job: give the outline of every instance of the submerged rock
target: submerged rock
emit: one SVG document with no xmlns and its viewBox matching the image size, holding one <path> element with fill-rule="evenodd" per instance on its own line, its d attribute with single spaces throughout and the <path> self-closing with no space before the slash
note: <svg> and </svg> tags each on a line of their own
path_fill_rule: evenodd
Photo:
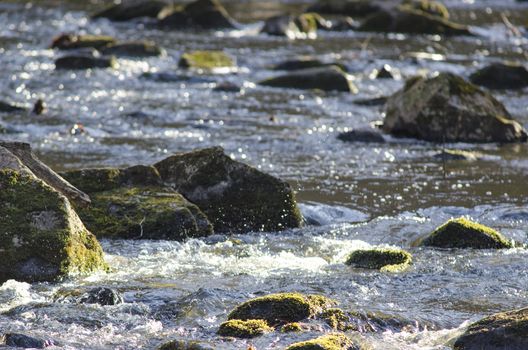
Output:
<svg viewBox="0 0 528 350">
<path fill-rule="evenodd" d="M 346 71 L 346 67 L 339 63 L 325 63 L 315 58 L 307 56 L 309 57 L 300 57 L 295 59 L 284 61 L 274 66 L 272 70 L 279 70 L 292 71 L 313 68 L 325 67 L 330 66 L 336 66 L 340 68 L 344 71 Z"/>
<path fill-rule="evenodd" d="M 54 345 L 52 340 L 46 340 L 28 336 L 23 334 L 15 333 L 8 333 L 0 337 L 0 343 L 4 343 L 6 346 L 20 348 L 35 348 L 39 349 Z"/>
<path fill-rule="evenodd" d="M 282 333 L 301 332 L 303 329 L 300 323 L 296 322 L 292 322 L 284 325 L 280 328 L 280 330 Z"/>
<path fill-rule="evenodd" d="M 234 319 L 225 322 L 221 324 L 217 333 L 222 336 L 227 336 L 239 338 L 252 338 L 257 337 L 274 330 L 273 328 L 269 326 L 267 322 L 263 320 L 243 320 Z"/>
<path fill-rule="evenodd" d="M 471 74 L 470 79 L 472 83 L 492 89 L 522 89 L 528 86 L 528 70 L 523 65 L 511 63 L 493 63 Z"/>
<path fill-rule="evenodd" d="M 301 89 L 317 89 L 325 91 L 341 91 L 357 93 L 357 87 L 353 84 L 351 76 L 344 72 L 339 67 L 333 66 L 329 66 L 327 67 L 313 68 L 294 71 L 290 73 L 270 78 L 266 80 L 259 82 L 260 85 L 275 87 Z"/>
<path fill-rule="evenodd" d="M 412 260 L 412 255 L 404 250 L 399 249 L 377 248 L 375 249 L 361 250 L 357 250 L 351 253 L 347 259 L 346 264 L 359 268 L 374 269 L 380 270 L 384 272 L 398 272 L 403 270 L 411 264 Z"/>
<path fill-rule="evenodd" d="M 258 319 L 267 321 L 269 324 L 274 325 L 278 323 L 282 323 L 295 322 L 312 317 L 330 307 L 336 304 L 334 301 L 325 297 L 317 295 L 305 295 L 298 293 L 278 293 L 252 299 L 241 304 L 229 313 L 228 320 L 251 320 Z"/>
<path fill-rule="evenodd" d="M 62 50 L 80 49 L 85 48 L 101 49 L 109 45 L 112 45 L 116 43 L 116 39 L 110 36 L 98 35 L 81 35 L 67 34 L 63 34 L 53 39 L 51 46 L 51 48 L 56 48 Z"/>
<path fill-rule="evenodd" d="M 343 334 L 333 333 L 335 334 L 327 334 L 311 340 L 295 343 L 287 347 L 286 350 L 359 350 L 362 348 L 360 346 L 355 344 L 350 338 Z"/>
<path fill-rule="evenodd" d="M 235 67 L 235 63 L 234 59 L 222 51 L 191 51 L 183 54 L 180 59 L 178 65 L 181 68 L 187 68 L 208 70 L 212 70 L 226 68 L 231 68 Z"/>
<path fill-rule="evenodd" d="M 233 160 L 225 154 L 222 148 L 214 147 L 186 153 L 176 154 L 154 165 L 161 175 L 162 180 L 197 205 L 207 216 L 212 223 L 216 232 L 276 231 L 301 226 L 302 217 L 296 204 L 293 191 L 287 183 L 270 175 L 263 173 L 252 167 Z"/>
<path fill-rule="evenodd" d="M 486 249 L 494 249 L 509 248 L 513 247 L 512 242 L 506 239 L 503 235 L 491 228 L 471 221 L 464 218 L 452 219 L 439 227 L 433 232 L 425 238 L 417 242 L 422 246 L 429 246 L 441 248 L 463 248 Z"/>
<path fill-rule="evenodd" d="M 156 350 L 214 350 L 213 347 L 203 342 L 195 341 L 174 340 L 163 344 Z"/>
<path fill-rule="evenodd" d="M 24 107 L 9 103 L 1 101 L 0 102 L 0 112 L 19 112 L 27 110 Z"/>
<path fill-rule="evenodd" d="M 356 129 L 338 134 L 337 138 L 344 142 L 354 142 L 375 143 L 385 143 L 385 139 L 381 133 L 375 130 L 367 129 Z"/>
<path fill-rule="evenodd" d="M 111 6 L 108 8 L 93 15 L 92 18 L 107 18 L 114 21 L 125 21 L 141 17 L 147 17 L 156 18 L 161 10 L 168 4 L 163 1 L 151 0 L 133 0 L 131 1 L 124 1 L 116 5 Z"/>
<path fill-rule="evenodd" d="M 102 49 L 101 52 L 104 55 L 122 57 L 153 57 L 162 55 L 163 51 L 162 49 L 151 42 L 124 42 L 126 43 L 121 43 L 110 45 Z"/>
<path fill-rule="evenodd" d="M 108 306 L 120 304 L 124 303 L 123 297 L 118 291 L 110 288 L 104 287 L 100 287 L 89 290 L 85 293 L 79 297 L 78 302 L 85 304 L 98 304 L 104 306 Z"/>
<path fill-rule="evenodd" d="M 308 8 L 307 11 L 325 14 L 344 15 L 354 17 L 363 17 L 376 12 L 382 9 L 382 5 L 379 1 L 365 0 L 320 0 Z"/>
<path fill-rule="evenodd" d="M 457 339 L 453 346 L 454 350 L 523 350 L 528 349 L 528 308 L 522 308 L 522 309 L 499 313 L 492 315 L 470 325 L 468 329 Z"/>
<path fill-rule="evenodd" d="M 55 68 L 61 70 L 76 70 L 98 68 L 114 68 L 118 65 L 114 57 L 98 57 L 86 55 L 68 55 L 70 56 L 59 57 L 55 62 Z"/>
<path fill-rule="evenodd" d="M 286 37 L 290 39 L 313 39 L 317 37 L 318 17 L 314 14 L 303 14 L 298 16 L 286 15 L 281 15 L 268 18 L 265 22 L 261 32 L 269 35 Z"/>
<path fill-rule="evenodd" d="M 197 0 L 187 5 L 182 9 L 177 7 L 172 11 L 166 11 L 168 12 L 160 15 L 159 24 L 161 27 L 168 28 L 187 29 L 191 28 L 212 29 L 232 29 L 236 28 L 236 22 L 228 13 L 218 0 Z"/>
<path fill-rule="evenodd" d="M 513 119 L 503 105 L 488 93 L 459 77 L 450 73 L 442 73 L 436 77 L 427 79 L 420 77 L 413 78 L 407 81 L 404 88 L 390 97 L 385 105 L 386 115 L 383 126 L 383 130 L 396 136 L 411 137 L 429 141 L 444 142 L 524 142 L 527 138 L 527 133 L 519 123 Z"/>
</svg>

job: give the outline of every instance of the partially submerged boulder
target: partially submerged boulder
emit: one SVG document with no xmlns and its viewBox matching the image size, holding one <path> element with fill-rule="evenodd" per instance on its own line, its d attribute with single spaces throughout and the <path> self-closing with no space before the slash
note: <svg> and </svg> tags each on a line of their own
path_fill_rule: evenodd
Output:
<svg viewBox="0 0 528 350">
<path fill-rule="evenodd" d="M 380 132 L 373 129 L 356 129 L 344 132 L 338 134 L 337 138 L 344 142 L 354 142 L 375 143 L 385 143 L 385 140 L 383 136 Z"/>
<path fill-rule="evenodd" d="M 0 112 L 18 112 L 25 111 L 25 108 L 21 106 L 18 106 L 18 105 L 6 102 L 0 101 Z"/>
<path fill-rule="evenodd" d="M 312 68 L 316 68 L 330 66 L 336 66 L 340 68 L 344 71 L 346 71 L 346 67 L 339 63 L 334 62 L 330 63 L 326 63 L 316 58 L 308 56 L 303 56 L 305 57 L 300 57 L 295 59 L 287 60 L 277 64 L 277 65 L 273 66 L 273 70 L 277 70 L 292 71 Z"/>
<path fill-rule="evenodd" d="M 239 338 L 252 338 L 257 337 L 274 330 L 265 320 L 237 320 L 229 320 L 221 324 L 218 330 L 217 334 L 223 336 L 227 336 Z"/>
<path fill-rule="evenodd" d="M 500 233 L 491 228 L 471 221 L 464 218 L 452 219 L 439 227 L 429 235 L 417 243 L 422 246 L 428 246 L 442 248 L 463 248 L 486 249 L 491 249 L 512 248 L 513 244 Z"/>
<path fill-rule="evenodd" d="M 290 39 L 313 39 L 317 37 L 318 21 L 318 17 L 313 14 L 302 14 L 298 16 L 288 15 L 281 15 L 272 17 L 267 19 L 262 27 L 261 32 L 269 35 L 286 37 Z"/>
<path fill-rule="evenodd" d="M 301 89 L 317 89 L 325 91 L 340 91 L 357 93 L 357 89 L 352 81 L 352 77 L 336 66 L 329 66 L 325 67 L 297 70 L 284 75 L 281 75 L 259 82 L 260 85 L 275 87 Z"/>
<path fill-rule="evenodd" d="M 470 325 L 468 329 L 456 340 L 453 346 L 454 350 L 523 350 L 528 349 L 528 308 L 522 308 L 522 309 L 494 314 Z"/>
<path fill-rule="evenodd" d="M 126 57 L 153 57 L 162 55 L 163 51 L 160 47 L 151 42 L 145 41 L 141 41 L 137 42 L 127 42 L 114 44 L 104 47 L 101 51 L 102 54 L 107 56 Z"/>
<path fill-rule="evenodd" d="M 225 154 L 222 148 L 214 147 L 186 153 L 175 154 L 159 162 L 154 165 L 161 175 L 162 180 L 199 207 L 207 216 L 212 223 L 216 232 L 276 231 L 301 226 L 302 217 L 296 204 L 293 191 L 287 183 L 247 165 L 233 160 Z"/>
<path fill-rule="evenodd" d="M 56 48 L 62 50 L 82 49 L 85 48 L 101 49 L 109 45 L 112 45 L 116 43 L 116 39 L 110 36 L 100 35 L 82 35 L 66 34 L 62 34 L 52 40 L 51 48 Z"/>
<path fill-rule="evenodd" d="M 382 9 L 382 5 L 379 1 L 365 0 L 320 0 L 314 4 L 308 7 L 307 11 L 319 13 L 323 14 L 342 15 L 354 17 L 363 17 L 376 12 Z"/>
<path fill-rule="evenodd" d="M 380 270 L 384 272 L 398 272 L 404 270 L 412 263 L 412 255 L 404 250 L 388 248 L 374 248 L 376 249 L 361 250 L 357 250 L 351 253 L 347 259 L 345 264 L 360 268 L 373 269 Z"/>
<path fill-rule="evenodd" d="M 472 83 L 492 89 L 522 89 L 528 86 L 528 70 L 522 64 L 508 63 L 493 63 L 471 74 L 470 79 Z"/>
<path fill-rule="evenodd" d="M 109 7 L 93 15 L 92 18 L 106 18 L 115 21 L 125 21 L 141 17 L 147 17 L 156 18 L 158 14 L 167 4 L 167 2 L 155 0 L 134 0 L 130 1 L 124 1 L 118 4 Z"/>
<path fill-rule="evenodd" d="M 50 346 L 54 345 L 53 341 L 34 337 L 19 333 L 8 333 L 0 336 L 0 344 L 4 344 L 9 347 L 24 348 L 41 349 Z"/>
<path fill-rule="evenodd" d="M 187 52 L 182 55 L 179 61 L 178 66 L 181 68 L 187 68 L 206 70 L 212 71 L 213 70 L 229 68 L 235 68 L 235 63 L 234 59 L 227 54 L 222 51 L 193 51 L 191 52 Z"/>
<path fill-rule="evenodd" d="M 212 29 L 232 29 L 236 28 L 236 22 L 228 13 L 218 0 L 198 0 L 188 4 L 182 8 L 176 7 L 171 11 L 165 11 L 159 15 L 159 26 L 166 28 L 187 29 L 191 28 Z"/>
<path fill-rule="evenodd" d="M 114 68 L 118 65 L 114 57 L 96 57 L 92 55 L 69 55 L 58 58 L 55 62 L 55 68 L 59 70 L 78 70 L 98 68 Z"/>
<path fill-rule="evenodd" d="M 105 287 L 98 287 L 89 290 L 78 298 L 78 302 L 82 304 L 98 304 L 102 306 L 108 306 L 120 304 L 124 303 L 123 296 L 116 290 L 111 288 Z"/>
<path fill-rule="evenodd" d="M 428 141 L 443 142 L 524 142 L 527 138 L 527 133 L 519 123 L 513 119 L 503 105 L 488 93 L 459 77 L 450 73 L 442 73 L 433 78 L 416 77 L 407 81 L 405 87 L 390 97 L 385 105 L 386 115 L 383 126 L 383 130 L 396 136 L 411 137 Z"/>
<path fill-rule="evenodd" d="M 359 350 L 362 348 L 358 345 L 357 345 L 349 338 L 346 335 L 338 333 L 334 333 L 332 334 L 327 334 L 311 340 L 295 343 L 287 347 L 286 350 Z"/>
</svg>

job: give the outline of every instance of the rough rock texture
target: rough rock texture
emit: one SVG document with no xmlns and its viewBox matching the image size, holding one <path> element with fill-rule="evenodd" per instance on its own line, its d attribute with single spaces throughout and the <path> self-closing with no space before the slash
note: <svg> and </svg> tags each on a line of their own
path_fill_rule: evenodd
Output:
<svg viewBox="0 0 528 350">
<path fill-rule="evenodd" d="M 286 37 L 290 39 L 313 39 L 317 37 L 317 32 L 319 20 L 316 14 L 302 14 L 298 16 L 286 15 L 281 15 L 268 18 L 265 22 L 261 32 L 269 35 Z"/>
<path fill-rule="evenodd" d="M 257 337 L 274 330 L 273 328 L 269 326 L 267 322 L 263 320 L 230 320 L 221 324 L 218 330 L 217 334 L 223 336 L 227 336 L 239 338 L 252 338 Z"/>
<path fill-rule="evenodd" d="M 180 68 L 191 68 L 196 69 L 211 70 L 225 68 L 231 68 L 235 67 L 235 63 L 234 59 L 222 51 L 191 51 L 183 54 L 180 59 L 178 64 Z"/>
<path fill-rule="evenodd" d="M 423 246 L 429 246 L 441 248 L 464 248 L 487 249 L 493 249 L 510 248 L 514 245 L 509 241 L 500 233 L 486 226 L 472 222 L 464 218 L 459 218 L 450 220 L 439 227 L 434 232 L 418 243 Z"/>
<path fill-rule="evenodd" d="M 396 249 L 387 249 L 377 248 L 379 249 L 357 250 L 351 253 L 347 259 L 346 264 L 349 265 L 360 268 L 373 269 L 377 269 L 388 272 L 398 272 L 408 267 L 412 261 L 412 255 L 404 250 Z"/>
<path fill-rule="evenodd" d="M 470 79 L 472 83 L 492 89 L 521 89 L 528 86 L 528 70 L 523 65 L 511 63 L 493 63 L 471 74 Z"/>
<path fill-rule="evenodd" d="M 215 147 L 186 153 L 179 153 L 159 162 L 154 165 L 159 172 L 163 181 L 197 205 L 207 216 L 212 223 L 216 232 L 276 231 L 301 226 L 302 222 L 302 217 L 296 204 L 293 191 L 287 183 L 247 165 L 233 160 L 225 154 L 222 148 Z"/>
<path fill-rule="evenodd" d="M 58 58 L 55 62 L 55 68 L 61 70 L 77 70 L 97 68 L 116 68 L 117 63 L 114 57 L 98 57 L 87 55 L 69 55 Z"/>
<path fill-rule="evenodd" d="M 228 13 L 218 0 L 198 0 L 187 5 L 182 9 L 177 7 L 172 11 L 166 11 L 166 13 L 160 14 L 159 26 L 167 28 L 186 29 L 192 28 L 211 29 L 232 29 L 236 28 L 236 22 Z"/>
<path fill-rule="evenodd" d="M 326 335 L 310 340 L 293 344 L 287 347 L 286 350 L 358 350 L 362 348 L 357 345 L 349 338 L 345 335 L 336 333 Z"/>
<path fill-rule="evenodd" d="M 261 85 L 273 87 L 304 89 L 317 89 L 325 91 L 341 91 L 357 93 L 357 89 L 353 83 L 351 77 L 336 66 L 329 66 L 327 67 L 313 68 L 294 71 L 290 73 L 270 78 L 258 83 Z"/>
<path fill-rule="evenodd" d="M 62 50 L 66 50 L 86 48 L 101 49 L 109 45 L 115 44 L 116 40 L 112 36 L 94 35 L 81 35 L 67 34 L 63 34 L 53 39 L 51 46 L 51 48 L 56 48 Z"/>
<path fill-rule="evenodd" d="M 524 142 L 527 138 L 526 132 L 518 122 L 514 120 L 502 104 L 488 93 L 459 77 L 450 73 L 442 73 L 436 77 L 427 79 L 421 77 L 411 78 L 406 82 L 405 87 L 390 97 L 385 105 L 386 117 L 384 121 L 383 130 L 396 136 L 412 137 L 429 141 L 445 142 Z"/>
<path fill-rule="evenodd" d="M 159 56 L 163 53 L 162 49 L 151 42 L 126 42 L 124 43 L 119 43 L 107 46 L 102 49 L 101 52 L 104 55 L 114 56 L 121 57 L 152 57 Z"/>
<path fill-rule="evenodd" d="M 528 307 L 527 308 L 494 314 L 470 325 L 466 332 L 459 337 L 453 346 L 454 350 L 523 350 L 528 349 Z"/>
<path fill-rule="evenodd" d="M 137 1 L 133 0 L 131 1 L 124 1 L 116 5 L 111 6 L 104 10 L 93 15 L 92 18 L 107 18 L 114 21 L 125 21 L 140 17 L 149 17 L 156 18 L 161 10 L 168 4 L 163 1 L 151 0 L 141 0 Z"/>
</svg>

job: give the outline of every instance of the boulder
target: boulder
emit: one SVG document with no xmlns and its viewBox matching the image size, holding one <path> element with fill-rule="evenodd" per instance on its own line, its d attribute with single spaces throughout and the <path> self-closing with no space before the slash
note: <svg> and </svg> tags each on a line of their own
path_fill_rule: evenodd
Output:
<svg viewBox="0 0 528 350">
<path fill-rule="evenodd" d="M 114 57 L 98 57 L 87 55 L 69 55 L 58 58 L 55 62 L 55 68 L 59 70 L 77 70 L 97 68 L 114 68 L 118 65 Z"/>
<path fill-rule="evenodd" d="M 24 107 L 9 103 L 1 101 L 0 102 L 0 112 L 19 112 L 27 110 Z"/>
<path fill-rule="evenodd" d="M 470 325 L 466 331 L 456 340 L 453 346 L 453 350 L 523 350 L 528 349 L 528 308 L 522 308 L 522 309 L 494 314 Z"/>
<path fill-rule="evenodd" d="M 179 61 L 178 65 L 180 68 L 191 69 L 211 70 L 227 68 L 234 68 L 236 64 L 235 63 L 234 59 L 222 51 L 194 51 L 190 52 L 187 52 L 182 55 Z"/>
<path fill-rule="evenodd" d="M 124 1 L 94 14 L 91 18 L 106 18 L 115 21 L 127 21 L 135 18 L 146 17 L 156 18 L 163 8 L 168 5 L 164 1 L 150 0 L 134 0 L 130 1 Z"/>
<path fill-rule="evenodd" d="M 342 64 L 338 63 L 327 63 L 323 62 L 318 59 L 308 56 L 300 57 L 295 59 L 284 61 L 274 66 L 272 70 L 277 70 L 292 71 L 306 69 L 323 67 L 332 66 L 336 66 L 340 68 L 344 71 L 347 71 L 346 67 Z"/>
<path fill-rule="evenodd" d="M 336 66 L 328 66 L 326 67 L 314 68 L 298 70 L 284 75 L 281 75 L 259 82 L 260 85 L 275 87 L 301 89 L 317 89 L 325 91 L 340 91 L 357 93 L 357 89 L 352 81 L 352 77 Z"/>
<path fill-rule="evenodd" d="M 247 165 L 233 160 L 225 154 L 222 148 L 216 147 L 176 154 L 159 162 L 154 165 L 159 172 L 163 181 L 197 205 L 207 216 L 212 223 L 216 232 L 277 231 L 301 226 L 302 217 L 296 203 L 293 191 L 287 183 Z"/>
<path fill-rule="evenodd" d="M 384 106 L 387 101 L 388 97 L 384 96 L 379 97 L 362 99 L 358 99 L 353 101 L 354 104 L 361 106 Z"/>
<path fill-rule="evenodd" d="M 214 348 L 206 343 L 197 341 L 172 340 L 168 342 L 161 345 L 157 350 L 214 350 Z"/>
<path fill-rule="evenodd" d="M 337 137 L 338 139 L 344 142 L 354 142 L 375 143 L 385 143 L 385 139 L 381 133 L 373 129 L 355 129 L 350 131 L 340 133 Z"/>
<path fill-rule="evenodd" d="M 79 297 L 78 302 L 82 304 L 98 304 L 102 306 L 108 306 L 120 304 L 124 303 L 123 296 L 119 292 L 113 289 L 105 287 L 98 287 L 88 291 Z"/>
<path fill-rule="evenodd" d="M 226 336 L 240 338 L 252 338 L 260 336 L 266 333 L 272 332 L 274 329 L 268 325 L 268 323 L 264 320 L 230 320 L 221 324 L 218 330 L 217 334 L 222 336 Z"/>
<path fill-rule="evenodd" d="M 463 218 L 449 220 L 423 239 L 417 241 L 417 245 L 443 248 L 463 248 L 486 249 L 491 249 L 512 248 L 514 244 L 503 236 L 503 235 L 491 228 L 471 221 Z"/>
<path fill-rule="evenodd" d="M 8 333 L 0 337 L 0 343 L 2 343 L 9 347 L 24 348 L 34 348 L 38 349 L 45 348 L 49 346 L 54 346 L 53 341 L 33 337 L 18 333 Z"/>
<path fill-rule="evenodd" d="M 376 69 L 371 73 L 370 77 L 374 79 L 394 79 L 394 77 L 391 66 L 387 64 L 384 64 L 380 69 Z"/>
<path fill-rule="evenodd" d="M 383 272 L 398 272 L 407 268 L 412 262 L 412 254 L 400 249 L 376 248 L 377 249 L 357 250 L 351 253 L 347 259 L 345 264 L 355 267 L 360 268 L 381 270 Z"/>
<path fill-rule="evenodd" d="M 272 17 L 267 19 L 262 27 L 261 32 L 273 36 L 283 36 L 292 39 L 313 39 L 317 37 L 318 19 L 314 14 L 302 14 L 298 16 L 288 15 L 281 15 Z"/>
<path fill-rule="evenodd" d="M 212 29 L 232 29 L 236 28 L 236 22 L 228 13 L 218 0 L 198 0 L 188 4 L 182 8 L 176 7 L 171 11 L 166 11 L 159 16 L 159 26 L 166 28 L 187 29 L 191 28 Z"/>
<path fill-rule="evenodd" d="M 345 334 L 334 333 L 332 334 L 327 334 L 311 340 L 295 343 L 287 347 L 286 350 L 359 350 L 362 348 L 357 345 L 349 338 Z"/>
<path fill-rule="evenodd" d="M 430 141 L 443 142 L 524 142 L 527 138 L 527 133 L 519 123 L 513 119 L 503 105 L 488 93 L 459 77 L 450 73 L 442 73 L 435 77 L 427 79 L 422 77 L 412 78 L 406 82 L 405 87 L 390 97 L 385 106 L 386 115 L 383 126 L 383 130 L 396 136 L 409 137 Z"/>
<path fill-rule="evenodd" d="M 153 57 L 162 55 L 163 51 L 162 49 L 151 42 L 129 42 L 113 44 L 106 47 L 101 50 L 102 54 L 107 56 L 126 57 Z"/>
<path fill-rule="evenodd" d="M 91 48 L 97 50 L 116 43 L 116 41 L 113 37 L 109 36 L 99 35 L 81 35 L 67 34 L 63 34 L 55 38 L 54 38 L 50 47 L 55 48 L 62 50 L 82 49 L 87 48 Z"/>
<path fill-rule="evenodd" d="M 493 63 L 471 74 L 470 79 L 471 82 L 477 85 L 483 86 L 490 89 L 522 89 L 528 86 L 528 70 L 523 65 L 512 63 Z"/>
</svg>

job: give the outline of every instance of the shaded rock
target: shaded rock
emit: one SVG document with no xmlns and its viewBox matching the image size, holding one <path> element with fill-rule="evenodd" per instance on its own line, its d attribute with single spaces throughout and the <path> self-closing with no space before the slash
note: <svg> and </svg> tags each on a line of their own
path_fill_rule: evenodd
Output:
<svg viewBox="0 0 528 350">
<path fill-rule="evenodd" d="M 382 134 L 377 131 L 369 129 L 357 129 L 341 133 L 336 137 L 340 140 L 346 142 L 355 142 L 376 143 L 385 143 L 385 140 Z"/>
<path fill-rule="evenodd" d="M 302 222 L 302 217 L 296 204 L 292 189 L 286 182 L 261 172 L 256 169 L 244 164 L 233 160 L 225 154 L 222 148 L 215 147 L 186 153 L 176 154 L 154 165 L 159 172 L 164 182 L 172 186 L 189 200 L 199 206 L 213 224 L 215 231 L 222 232 L 275 231 L 293 227 L 299 227 Z"/>
<path fill-rule="evenodd" d="M 504 220 L 519 221 L 527 221 L 528 223 L 528 211 L 520 210 L 516 210 L 518 211 L 514 211 L 506 213 L 502 215 L 501 215 L 500 219 Z"/>
<path fill-rule="evenodd" d="M 382 9 L 382 6 L 380 2 L 369 0 L 320 0 L 306 10 L 309 12 L 315 12 L 325 14 L 344 15 L 354 17 L 363 17 L 376 12 Z"/>
<path fill-rule="evenodd" d="M 305 295 L 298 293 L 280 293 L 278 294 L 272 294 L 265 296 L 252 299 L 241 304 L 229 313 L 228 320 L 251 320 L 258 319 L 267 321 L 269 324 L 274 325 L 278 323 L 282 323 L 295 322 L 312 317 L 335 304 L 333 300 L 317 295 Z"/>
<path fill-rule="evenodd" d="M 278 76 L 259 82 L 260 85 L 283 88 L 306 89 L 317 89 L 325 91 L 341 91 L 357 93 L 357 89 L 352 81 L 352 77 L 342 71 L 339 67 L 333 66 L 327 66 L 329 67 L 314 68 L 299 70 L 283 75 Z"/>
<path fill-rule="evenodd" d="M 306 69 L 313 68 L 325 67 L 330 66 L 337 66 L 342 70 L 346 72 L 347 68 L 343 65 L 338 63 L 325 63 L 315 58 L 307 56 L 308 57 L 300 57 L 295 59 L 284 61 L 274 66 L 272 70 L 281 70 L 290 71 Z"/>
<path fill-rule="evenodd" d="M 494 314 L 470 325 L 468 329 L 455 342 L 453 348 L 456 350 L 523 350 L 528 348 L 528 307 L 522 309 Z"/>
<path fill-rule="evenodd" d="M 313 39 L 317 37 L 318 19 L 314 14 L 303 14 L 298 16 L 288 15 L 281 15 L 268 18 L 265 22 L 261 32 L 269 35 L 286 37 L 290 39 Z"/>
<path fill-rule="evenodd" d="M 239 338 L 252 338 L 260 336 L 266 333 L 272 332 L 274 329 L 268 325 L 267 321 L 261 320 L 241 320 L 234 319 L 225 322 L 221 324 L 218 330 L 217 334 L 223 336 L 227 336 Z"/>
<path fill-rule="evenodd" d="M 357 250 L 351 253 L 345 263 L 354 267 L 380 270 L 384 272 L 396 272 L 401 271 L 408 267 L 412 262 L 412 255 L 404 250 L 398 249 L 376 248 L 377 249 Z"/>
<path fill-rule="evenodd" d="M 359 350 L 362 348 L 357 345 L 349 338 L 343 334 L 333 333 L 335 334 L 327 334 L 311 340 L 295 343 L 287 347 L 286 350 Z"/>
<path fill-rule="evenodd" d="M 119 292 L 113 289 L 105 287 L 100 287 L 89 290 L 85 293 L 79 298 L 78 302 L 85 304 L 98 304 L 104 306 L 115 305 L 120 304 L 124 302 L 123 297 Z"/>
<path fill-rule="evenodd" d="M 446 149 L 434 155 L 433 157 L 438 160 L 455 161 L 474 161 L 478 160 L 481 156 L 481 154 L 474 152 L 469 151 L 457 150 Z"/>
<path fill-rule="evenodd" d="M 15 347 L 20 348 L 35 348 L 39 349 L 54 345 L 53 341 L 36 338 L 28 336 L 23 334 L 15 333 L 8 333 L 4 335 L 0 339 L 3 339 L 3 343 L 7 346 Z"/>
<path fill-rule="evenodd" d="M 197 0 L 187 5 L 182 9 L 177 7 L 172 11 L 166 11 L 168 12 L 160 15 L 158 24 L 162 27 L 168 28 L 185 29 L 196 27 L 204 29 L 232 29 L 236 28 L 236 22 L 228 13 L 218 0 Z"/>
<path fill-rule="evenodd" d="M 35 103 L 33 107 L 32 113 L 36 115 L 40 115 L 44 113 L 46 110 L 46 105 L 42 99 L 38 99 Z"/>
<path fill-rule="evenodd" d="M 156 350 L 214 350 L 213 347 L 203 342 L 195 341 L 174 340 L 163 344 Z"/>
<path fill-rule="evenodd" d="M 394 79 L 394 76 L 392 72 L 392 67 L 389 65 L 385 64 L 382 68 L 374 70 L 370 76 L 374 79 Z"/>
<path fill-rule="evenodd" d="M 387 101 L 388 97 L 384 96 L 379 97 L 363 99 L 354 100 L 353 103 L 357 105 L 364 106 L 384 106 Z"/>
<path fill-rule="evenodd" d="M 25 109 L 24 107 L 9 103 L 1 101 L 0 102 L 0 112 L 18 112 L 25 111 Z"/>
<path fill-rule="evenodd" d="M 183 54 L 178 63 L 179 68 L 187 68 L 208 70 L 212 70 L 226 68 L 231 68 L 235 67 L 235 63 L 234 59 L 222 51 L 191 51 Z"/>
<path fill-rule="evenodd" d="M 67 34 L 63 34 L 53 39 L 51 46 L 51 48 L 56 48 L 62 50 L 69 50 L 76 49 L 91 48 L 99 50 L 109 45 L 112 45 L 116 43 L 116 41 L 113 37 L 109 36 L 99 35 L 81 35 Z"/>
<path fill-rule="evenodd" d="M 494 63 L 471 74 L 470 79 L 472 83 L 492 89 L 521 89 L 528 86 L 528 70 L 523 65 L 511 63 Z"/>
<path fill-rule="evenodd" d="M 438 228 L 424 239 L 417 241 L 418 245 L 442 248 L 463 248 L 486 249 L 494 249 L 509 248 L 513 247 L 512 242 L 505 238 L 503 235 L 489 227 L 470 221 L 464 218 L 458 218 L 449 220 Z"/>
<path fill-rule="evenodd" d="M 213 87 L 213 91 L 218 92 L 226 92 L 239 93 L 242 91 L 242 87 L 234 83 L 227 82 L 223 82 L 216 85 L 214 89 Z"/>
<path fill-rule="evenodd" d="M 101 52 L 104 55 L 114 56 L 121 57 L 150 57 L 159 56 L 163 53 L 162 49 L 151 42 L 127 42 L 125 43 L 121 43 L 110 45 L 102 49 Z"/>
<path fill-rule="evenodd" d="M 527 138 L 526 132 L 518 122 L 514 120 L 502 104 L 491 95 L 459 77 L 450 73 L 442 73 L 436 77 L 428 79 L 420 77 L 413 78 L 407 81 L 404 88 L 390 97 L 385 105 L 386 115 L 383 126 L 383 130 L 396 136 L 411 137 L 429 141 L 445 142 L 524 142 Z"/>
<path fill-rule="evenodd" d="M 156 18 L 161 10 L 168 4 L 163 1 L 151 0 L 146 1 L 142 0 L 136 1 L 124 1 L 116 5 L 111 6 L 104 10 L 93 15 L 92 18 L 107 18 L 113 21 L 125 21 L 141 17 L 147 17 Z"/>
<path fill-rule="evenodd" d="M 114 57 L 97 57 L 85 55 L 72 55 L 70 56 L 66 56 L 59 58 L 55 61 L 55 69 L 70 70 L 91 69 L 94 68 L 114 68 L 118 65 Z"/>
</svg>

